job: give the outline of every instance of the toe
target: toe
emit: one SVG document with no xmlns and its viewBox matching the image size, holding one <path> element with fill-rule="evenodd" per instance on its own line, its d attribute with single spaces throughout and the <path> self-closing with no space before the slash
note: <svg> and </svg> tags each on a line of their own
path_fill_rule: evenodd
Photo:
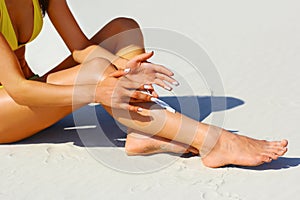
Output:
<svg viewBox="0 0 300 200">
<path fill-rule="evenodd" d="M 279 156 L 280 155 L 278 155 L 274 153 L 272 153 L 270 157 L 272 160 L 277 160 Z"/>
<path fill-rule="evenodd" d="M 285 147 L 270 147 L 272 148 L 267 148 L 266 151 L 269 152 L 274 153 L 279 156 L 280 156 L 284 155 L 287 151 L 287 148 Z"/>
<path fill-rule="evenodd" d="M 265 162 L 266 163 L 270 163 L 274 160 L 273 159 L 269 157 Z"/>
<path fill-rule="evenodd" d="M 277 155 L 282 156 L 286 153 L 288 149 L 285 147 L 277 151 Z"/>
<path fill-rule="evenodd" d="M 283 148 L 284 146 L 283 147 L 284 143 L 281 141 L 271 141 L 273 142 L 269 142 L 267 146 L 266 144 L 267 147 L 272 148 Z"/>
<path fill-rule="evenodd" d="M 287 147 L 278 147 L 274 149 L 273 149 L 272 153 L 273 152 L 280 156 L 284 155 L 287 151 L 288 150 Z"/>
<path fill-rule="evenodd" d="M 266 155 L 262 156 L 261 157 L 261 161 L 264 163 L 269 163 L 273 160 L 272 159 L 270 156 Z"/>
<path fill-rule="evenodd" d="M 279 156 L 279 155 L 274 152 L 267 152 L 269 153 L 265 153 L 262 155 L 269 157 L 267 158 L 266 159 L 265 157 L 263 158 L 268 160 L 268 158 L 269 158 L 273 160 L 277 160 Z"/>
<path fill-rule="evenodd" d="M 190 152 L 191 152 L 196 155 L 199 155 L 199 150 L 191 146 L 188 148 L 189 153 Z"/>
<path fill-rule="evenodd" d="M 288 143 L 289 142 L 285 139 L 284 138 L 281 142 L 281 146 L 283 147 L 287 147 Z"/>
</svg>

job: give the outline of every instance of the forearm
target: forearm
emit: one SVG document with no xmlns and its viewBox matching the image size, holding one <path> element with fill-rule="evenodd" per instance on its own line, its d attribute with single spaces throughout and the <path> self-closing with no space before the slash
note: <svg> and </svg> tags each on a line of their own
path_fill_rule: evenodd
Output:
<svg viewBox="0 0 300 200">
<path fill-rule="evenodd" d="M 67 70 L 58 72 L 51 74 L 47 77 L 47 83 L 22 79 L 14 82 L 15 84 L 8 85 L 7 91 L 11 91 L 11 95 L 19 104 L 37 106 L 64 106 L 81 104 L 85 104 L 93 102 L 100 102 L 103 96 L 102 93 L 98 90 L 100 82 L 112 69 L 112 67 L 108 61 L 103 59 L 96 59 L 92 61 Z"/>
<path fill-rule="evenodd" d="M 24 80 L 19 84 L 13 87 L 8 89 L 10 95 L 18 104 L 22 105 L 39 107 L 48 106 L 66 106 L 82 104 L 86 104 L 94 101 L 94 96 L 96 85 L 55 85 L 36 81 Z"/>
</svg>

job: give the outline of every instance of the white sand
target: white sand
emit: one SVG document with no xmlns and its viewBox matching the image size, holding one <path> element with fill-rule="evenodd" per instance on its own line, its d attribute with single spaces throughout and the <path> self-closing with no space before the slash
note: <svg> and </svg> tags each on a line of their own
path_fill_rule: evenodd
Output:
<svg viewBox="0 0 300 200">
<path fill-rule="evenodd" d="M 21 144 L 0 146 L 0 199 L 162 199 L 257 199 L 297 199 L 300 158 L 300 136 L 298 132 L 298 123 L 300 110 L 299 79 L 300 50 L 299 1 L 275 1 L 256 0 L 247 2 L 237 1 L 208 1 L 196 0 L 188 1 L 154 0 L 147 3 L 135 0 L 129 2 L 112 0 L 108 2 L 87 0 L 69 2 L 85 33 L 90 36 L 111 19 L 117 16 L 130 16 L 138 20 L 142 27 L 158 27 L 176 31 L 186 35 L 205 48 L 213 61 L 222 79 L 226 97 L 230 96 L 246 102 L 242 105 L 216 114 L 226 113 L 224 128 L 237 131 L 255 138 L 275 140 L 285 138 L 289 139 L 289 151 L 284 157 L 270 164 L 255 168 L 240 168 L 232 167 L 217 169 L 208 169 L 202 165 L 199 157 L 181 158 L 170 155 L 160 155 L 143 158 L 125 158 L 123 148 L 105 147 L 105 144 L 84 148 L 73 132 L 64 132 L 62 128 L 73 124 L 68 119 Z M 42 73 L 52 67 L 68 54 L 47 19 L 43 31 L 39 38 L 28 47 L 28 60 L 37 72 Z M 189 95 L 207 94 L 208 90 L 196 88 L 203 82 L 193 78 L 193 72 L 184 76 L 189 83 L 194 85 L 196 92 Z M 154 61 L 168 65 L 173 71 L 180 71 L 180 65 L 174 60 L 157 55 Z M 128 169 L 134 171 L 163 168 L 150 173 L 134 174 L 117 171 L 107 166 L 108 163 L 112 168 Z M 177 94 L 187 95 L 183 89 L 177 89 Z M 112 123 L 106 115 L 103 123 Z M 83 125 L 93 125 L 92 121 L 87 120 Z M 204 120 L 210 123 L 212 114 Z M 87 116 L 88 110 L 80 111 Z M 102 158 L 106 165 L 100 162 L 98 158 Z"/>
</svg>

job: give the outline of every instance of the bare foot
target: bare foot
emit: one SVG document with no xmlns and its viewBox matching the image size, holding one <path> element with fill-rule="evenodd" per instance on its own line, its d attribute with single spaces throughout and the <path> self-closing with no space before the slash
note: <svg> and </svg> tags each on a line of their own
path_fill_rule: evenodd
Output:
<svg viewBox="0 0 300 200">
<path fill-rule="evenodd" d="M 248 137 L 230 133 L 229 131 L 222 130 L 219 138 L 216 144 L 209 153 L 206 154 L 202 159 L 204 165 L 208 167 L 215 168 L 230 164 L 242 166 L 256 166 L 278 159 L 278 157 L 286 154 L 288 141 L 287 140 L 268 142 L 270 141 L 252 139 Z"/>
<path fill-rule="evenodd" d="M 127 135 L 127 137 L 125 146 L 125 150 L 127 154 L 127 155 L 131 156 L 138 155 L 148 155 L 158 153 L 173 153 L 182 154 L 191 152 L 195 154 L 199 154 L 198 150 L 196 148 L 173 141 L 172 143 L 168 140 L 160 137 L 154 136 L 151 137 L 149 136 L 136 133 L 131 133 Z"/>
</svg>

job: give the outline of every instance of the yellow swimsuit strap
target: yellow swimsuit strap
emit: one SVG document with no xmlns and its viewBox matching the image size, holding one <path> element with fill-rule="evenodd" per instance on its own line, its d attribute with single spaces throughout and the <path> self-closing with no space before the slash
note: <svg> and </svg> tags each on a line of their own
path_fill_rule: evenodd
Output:
<svg viewBox="0 0 300 200">
<path fill-rule="evenodd" d="M 5 0 L 0 0 L 0 30 L 8 42 L 13 51 L 14 50 L 15 50 L 25 45 L 26 44 L 19 44 L 18 40 L 16 35 L 9 15 L 5 2 Z M 40 7 L 39 2 L 38 0 L 32 0 L 34 8 L 34 26 L 31 38 L 28 42 L 30 42 L 35 39 L 40 32 L 42 28 L 43 23 L 43 19 Z"/>
</svg>

